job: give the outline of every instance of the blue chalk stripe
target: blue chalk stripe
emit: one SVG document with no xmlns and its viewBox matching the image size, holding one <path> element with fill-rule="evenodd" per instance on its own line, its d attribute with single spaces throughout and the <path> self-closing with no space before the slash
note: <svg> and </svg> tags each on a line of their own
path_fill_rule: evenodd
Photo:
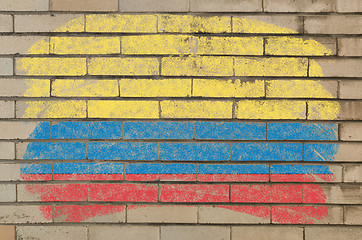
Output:
<svg viewBox="0 0 362 240">
<path fill-rule="evenodd" d="M 198 173 L 201 174 L 269 174 L 269 169 L 267 165 L 247 165 L 233 164 L 229 165 L 223 164 L 200 164 L 199 166 Z"/>
<path fill-rule="evenodd" d="M 39 122 L 36 127 L 31 134 L 30 133 L 29 139 L 50 139 L 51 135 L 50 127 L 50 123 L 48 122 Z"/>
<path fill-rule="evenodd" d="M 32 142 L 28 144 L 26 152 L 23 157 L 25 159 L 40 159 L 47 160 L 45 159 L 66 160 L 71 160 L 86 159 L 86 143 L 80 143 L 62 142 L 58 143 L 50 142 Z"/>
<path fill-rule="evenodd" d="M 334 161 L 335 156 L 338 152 L 340 147 L 339 144 L 305 144 L 304 149 L 304 161 Z"/>
<path fill-rule="evenodd" d="M 21 164 L 20 170 L 21 174 L 52 174 L 52 164 Z"/>
<path fill-rule="evenodd" d="M 140 163 L 138 164 L 127 164 L 126 167 L 126 174 L 196 174 L 196 165 L 192 164 L 170 164 L 148 163 Z"/>
<path fill-rule="evenodd" d="M 123 164 L 121 163 L 54 163 L 54 174 L 123 174 Z"/>
<path fill-rule="evenodd" d="M 330 171 L 328 166 L 320 165 L 271 165 L 271 174 L 332 174 L 332 172 Z"/>
</svg>

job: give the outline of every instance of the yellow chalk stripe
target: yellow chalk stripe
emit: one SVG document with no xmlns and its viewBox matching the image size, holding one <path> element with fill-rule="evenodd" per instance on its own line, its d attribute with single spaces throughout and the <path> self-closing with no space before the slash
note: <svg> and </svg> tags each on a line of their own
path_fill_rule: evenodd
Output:
<svg viewBox="0 0 362 240">
<path fill-rule="evenodd" d="M 88 114 L 89 118 L 159 118 L 159 101 L 110 101 L 112 100 L 104 101 L 96 100 L 92 100 L 88 102 Z"/>
<path fill-rule="evenodd" d="M 112 57 L 110 58 L 92 58 L 89 63 L 88 70 L 90 75 L 159 75 L 159 63 L 158 59 L 154 58 L 120 58 Z"/>
<path fill-rule="evenodd" d="M 238 76 L 292 76 L 296 77 L 301 76 L 307 76 L 308 66 L 308 60 L 305 58 L 267 58 L 249 57 L 251 58 L 243 57 L 235 58 L 235 75 Z"/>
<path fill-rule="evenodd" d="M 191 95 L 191 79 L 166 79 L 158 80 L 160 79 L 155 80 L 151 79 L 123 79 L 119 81 L 120 89 L 120 96 L 123 97 L 187 97 Z"/>
<path fill-rule="evenodd" d="M 318 63 L 314 60 L 309 59 L 309 77 L 322 77 L 324 76 L 322 68 Z"/>
<path fill-rule="evenodd" d="M 306 102 L 302 101 L 277 100 L 242 100 L 237 103 L 236 113 L 236 117 L 240 119 L 306 119 Z"/>
<path fill-rule="evenodd" d="M 204 97 L 251 97 L 249 98 L 258 97 L 265 97 L 264 86 L 264 81 L 260 80 L 250 81 L 244 81 L 239 79 L 233 80 L 228 80 L 206 79 L 193 79 L 193 96 Z"/>
<path fill-rule="evenodd" d="M 158 26 L 158 31 L 161 32 L 184 33 L 197 33 L 201 32 L 206 33 L 231 33 L 231 17 L 225 16 L 204 16 L 178 15 L 159 15 Z"/>
<path fill-rule="evenodd" d="M 189 54 L 191 47 L 191 36 L 171 35 L 144 35 L 142 36 L 125 36 L 121 38 L 122 42 L 122 54 Z"/>
<path fill-rule="evenodd" d="M 340 111 L 340 104 L 336 101 L 309 101 L 307 102 L 308 106 L 308 115 L 307 119 L 312 120 L 333 120 L 337 118 Z"/>
<path fill-rule="evenodd" d="M 179 101 L 161 101 L 161 118 L 194 118 L 199 119 L 197 118 L 214 119 L 228 119 L 232 118 L 232 102 L 228 101 Z"/>
<path fill-rule="evenodd" d="M 29 49 L 27 53 L 30 54 L 49 54 L 49 37 L 45 37 L 43 38 L 32 45 Z"/>
<path fill-rule="evenodd" d="M 86 101 L 71 100 L 73 101 L 34 101 L 20 102 L 17 108 L 26 108 L 25 113 L 20 117 L 25 118 L 86 118 Z M 22 106 L 23 103 L 27 106 Z"/>
<path fill-rule="evenodd" d="M 162 58 L 162 75 L 171 76 L 233 76 L 233 59 L 230 57 L 208 57 L 168 57 Z"/>
<path fill-rule="evenodd" d="M 108 14 L 100 15 L 86 15 L 86 32 L 105 32 L 109 33 L 113 32 L 136 33 L 157 33 L 157 15 L 130 15 Z"/>
<path fill-rule="evenodd" d="M 319 81 L 311 80 L 271 80 L 266 82 L 266 96 L 269 97 L 292 98 L 333 98 L 333 95 L 327 90 L 323 87 Z"/>
<path fill-rule="evenodd" d="M 48 78 L 47 80 L 43 79 L 27 79 L 25 82 L 25 83 L 28 87 L 28 88 L 24 93 L 24 97 L 49 97 L 50 95 L 50 81 Z"/>
<path fill-rule="evenodd" d="M 195 47 L 194 53 L 201 54 L 213 54 L 220 55 L 224 54 L 229 55 L 263 55 L 263 39 L 260 37 L 202 37 L 198 38 L 195 38 Z"/>
<path fill-rule="evenodd" d="M 52 32 L 84 32 L 85 28 L 85 25 L 84 18 L 82 15 L 81 17 L 74 19 L 65 24 L 63 27 L 58 28 Z"/>
<path fill-rule="evenodd" d="M 316 41 L 311 39 L 307 39 L 305 40 L 301 38 L 291 37 L 270 37 L 266 39 L 265 52 L 268 55 L 312 55 L 319 56 L 332 55 L 332 51 L 328 49 L 324 46 Z"/>
<path fill-rule="evenodd" d="M 51 53 L 56 54 L 105 54 L 120 53 L 120 37 L 50 37 L 51 47 Z"/>
<path fill-rule="evenodd" d="M 86 58 L 20 58 L 16 60 L 18 64 L 16 69 L 18 74 L 23 75 L 25 71 L 25 75 L 44 76 L 49 76 L 47 75 L 54 76 L 81 76 L 86 74 Z"/>
<path fill-rule="evenodd" d="M 63 79 L 53 80 L 52 87 L 52 96 L 63 97 L 115 97 L 119 96 L 118 85 L 118 80 L 77 80 Z"/>
<path fill-rule="evenodd" d="M 273 24 L 260 21 L 253 19 L 241 17 L 233 17 L 233 32 L 236 33 L 262 33 L 283 34 L 296 34 L 297 32 L 293 30 L 275 25 Z"/>
</svg>

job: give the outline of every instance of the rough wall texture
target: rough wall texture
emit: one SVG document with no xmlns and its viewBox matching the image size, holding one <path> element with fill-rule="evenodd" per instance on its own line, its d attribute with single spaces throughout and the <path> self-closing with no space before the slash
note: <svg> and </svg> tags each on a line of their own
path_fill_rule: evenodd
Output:
<svg viewBox="0 0 362 240">
<path fill-rule="evenodd" d="M 362 239 L 362 13 L 362 2 L 357 0 L 78 0 L 0 0 L 0 240 L 28 239 L 53 240 L 62 239 L 96 240 L 101 239 L 210 240 L 273 239 L 286 240 Z"/>
</svg>

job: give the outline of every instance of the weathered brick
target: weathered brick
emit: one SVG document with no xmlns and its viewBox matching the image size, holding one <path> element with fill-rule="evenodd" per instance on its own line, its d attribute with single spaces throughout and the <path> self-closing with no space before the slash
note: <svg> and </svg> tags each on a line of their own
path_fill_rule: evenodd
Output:
<svg viewBox="0 0 362 240">
<path fill-rule="evenodd" d="M 198 210 L 196 206 L 179 206 L 175 205 L 175 206 L 170 205 L 166 206 L 150 205 L 129 205 L 127 209 L 127 222 L 130 223 L 197 223 L 197 212 Z"/>
<path fill-rule="evenodd" d="M 103 1 L 95 0 L 79 0 L 75 1 L 71 0 L 50 0 L 50 10 L 53 11 L 92 11 L 107 12 L 118 11 L 118 0 L 101 0 Z"/>
<path fill-rule="evenodd" d="M 264 11 L 267 12 L 333 12 L 334 10 L 334 0 L 304 0 L 300 1 L 290 0 L 277 0 L 279 1 L 271 0 L 265 0 L 264 5 Z"/>
<path fill-rule="evenodd" d="M 261 224 L 270 223 L 270 207 L 264 206 L 259 207 L 251 206 L 236 206 L 238 207 L 230 206 L 199 206 L 199 223 L 214 224 L 227 224 L 231 223 L 240 224 Z M 259 215 L 257 216 L 251 215 L 247 213 L 255 213 Z"/>
<path fill-rule="evenodd" d="M 20 176 L 20 165 L 18 164 L 0 164 L 0 181 L 16 181 L 21 179 Z"/>
<path fill-rule="evenodd" d="M 299 227 L 294 227 L 274 226 L 242 226 L 238 227 L 231 227 L 232 235 L 231 240 L 237 240 L 241 239 L 246 240 L 254 240 L 256 239 L 261 240 L 303 240 L 303 228 Z"/>
<path fill-rule="evenodd" d="M 15 159 L 15 144 L 11 142 L 0 142 L 0 159 L 11 160 Z"/>
<path fill-rule="evenodd" d="M 159 227 L 153 226 L 108 226 L 102 225 L 104 226 L 89 226 L 89 240 L 102 240 L 106 238 L 108 240 L 116 240 L 120 239 L 125 240 L 144 239 L 151 240 L 159 240 Z"/>
<path fill-rule="evenodd" d="M 362 182 L 362 166 L 360 165 L 348 165 L 344 166 L 344 182 Z"/>
<path fill-rule="evenodd" d="M 15 202 L 16 200 L 16 185 L 14 184 L 0 184 L 0 202 Z"/>
<path fill-rule="evenodd" d="M 230 227 L 208 226 L 161 226 L 161 240 L 182 240 L 186 239 L 191 240 L 197 240 L 204 239 L 213 240 L 230 239 Z"/>
<path fill-rule="evenodd" d="M 87 240 L 87 226 L 17 226 L 17 236 L 18 240 L 23 239 L 27 239 L 48 240 L 50 239 L 55 240 L 73 239 L 82 240 Z"/>
<path fill-rule="evenodd" d="M 340 125 L 341 132 L 340 130 L 340 139 L 346 141 L 362 141 L 362 123 L 344 123 Z"/>
<path fill-rule="evenodd" d="M 189 1 L 187 0 L 133 0 L 119 0 L 119 5 L 120 11 L 125 12 L 187 12 L 189 9 Z"/>
<path fill-rule="evenodd" d="M 15 15 L 14 20 L 15 32 L 55 32 L 53 31 L 60 32 L 84 32 L 84 17 L 81 15 L 74 15 L 66 14 L 62 15 L 56 14 L 58 15 Z"/>
<path fill-rule="evenodd" d="M 26 206 L 12 205 L 0 205 L 0 213 L 1 223 L 48 223 L 52 221 L 51 215 L 46 218 L 44 216 L 41 210 L 52 212 L 52 206 L 44 206 L 30 205 Z"/>
<path fill-rule="evenodd" d="M 306 227 L 305 230 L 305 240 L 338 240 L 342 239 L 355 240 L 360 240 L 362 237 L 362 231 L 360 227 L 353 227 L 355 228 L 349 227 L 337 226 L 333 226 L 331 227 Z"/>
<path fill-rule="evenodd" d="M 305 144 L 304 149 L 304 161 L 325 161 L 346 162 L 354 162 L 362 160 L 362 148 L 360 143 L 348 143 L 330 144 L 323 143 L 319 144 Z"/>
<path fill-rule="evenodd" d="M 4 75 L 6 76 L 13 75 L 13 59 L 9 58 L 0 58 L 0 75 Z"/>
<path fill-rule="evenodd" d="M 362 111 L 359 110 L 362 108 L 362 102 L 360 101 L 351 101 L 353 102 L 347 101 L 349 102 L 339 102 L 341 107 L 339 117 L 338 115 L 338 119 L 345 120 L 362 120 Z"/>
<path fill-rule="evenodd" d="M 13 17 L 10 15 L 0 15 L 0 32 L 12 32 L 13 30 Z"/>
<path fill-rule="evenodd" d="M 362 211 L 362 207 L 360 206 L 345 206 L 344 211 L 345 211 L 344 216 L 345 216 L 345 220 L 344 223 L 350 225 L 362 225 L 362 217 L 361 219 Z"/>
<path fill-rule="evenodd" d="M 0 96 L 7 97 L 49 97 L 50 95 L 50 80 L 38 79 L 0 79 Z"/>
<path fill-rule="evenodd" d="M 4 240 L 14 240 L 16 236 L 15 230 L 15 226 L 9 225 L 0 225 L 1 239 Z"/>
<path fill-rule="evenodd" d="M 345 15 L 332 15 L 328 16 L 306 16 L 305 18 L 304 25 L 305 33 L 314 34 L 362 34 L 362 28 L 359 26 L 362 20 L 362 16 L 358 16 L 352 15 L 349 16 Z"/>
<path fill-rule="evenodd" d="M 1 11 L 48 11 L 49 9 L 49 0 L 29 0 L 25 1 L 21 0 L 2 0 L 0 3 L 0 7 Z"/>
<path fill-rule="evenodd" d="M 32 138 L 31 135 L 36 128 L 39 123 L 40 122 L 9 122 L 3 121 L 1 122 L 0 123 L 0 130 L 2 134 L 1 133 L 0 139 L 27 139 Z M 48 139 L 50 138 L 50 125 L 48 125 L 48 127 L 49 131 L 43 135 L 43 138 Z"/>
<path fill-rule="evenodd" d="M 319 65 L 319 70 L 318 68 L 313 66 L 309 68 L 309 76 L 312 77 L 362 77 L 362 69 L 358 66 L 361 66 L 362 62 L 362 59 L 337 59 L 333 60 L 329 59 L 314 59 L 315 63 Z M 362 22 L 362 17 L 361 20 Z"/>
<path fill-rule="evenodd" d="M 190 10 L 193 12 L 261 12 L 262 10 L 262 1 L 260 0 L 237 1 L 227 0 L 191 0 L 190 5 Z"/>
<path fill-rule="evenodd" d="M 362 186 L 356 185 L 333 185 L 335 186 L 327 185 L 309 185 L 305 184 L 303 187 L 303 203 L 322 203 L 345 204 L 362 204 Z"/>
<path fill-rule="evenodd" d="M 362 99 L 362 81 L 342 80 L 340 81 L 339 92 L 339 97 L 342 99 Z"/>
<path fill-rule="evenodd" d="M 86 101 L 71 100 L 69 101 L 21 101 L 17 102 L 16 109 L 16 113 L 18 118 L 86 118 Z M 30 111 L 27 109 L 42 109 L 42 111 Z"/>
<path fill-rule="evenodd" d="M 14 108 L 15 106 L 15 102 L 13 101 L 0 101 L 0 118 L 14 118 L 15 116 Z"/>
<path fill-rule="evenodd" d="M 338 55 L 343 56 L 362 56 L 362 38 L 339 38 L 338 41 Z M 361 6 L 362 8 L 362 3 Z"/>
<path fill-rule="evenodd" d="M 362 2 L 359 0 L 336 0 L 336 4 L 337 12 L 349 12 L 353 13 L 362 12 Z"/>
</svg>

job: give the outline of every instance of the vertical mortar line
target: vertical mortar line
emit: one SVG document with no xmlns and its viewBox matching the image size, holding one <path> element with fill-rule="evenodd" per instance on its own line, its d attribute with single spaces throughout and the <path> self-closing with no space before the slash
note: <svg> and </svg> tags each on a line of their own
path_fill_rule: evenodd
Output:
<svg viewBox="0 0 362 240">
<path fill-rule="evenodd" d="M 50 13 L 51 9 L 51 4 L 52 6 L 51 1 L 52 0 L 48 0 L 48 10 Z"/>
<path fill-rule="evenodd" d="M 12 18 L 12 33 L 16 32 L 15 31 L 15 15 L 13 14 L 11 14 Z"/>
<path fill-rule="evenodd" d="M 339 41 L 338 37 L 334 38 L 336 39 L 336 47 L 335 45 L 336 49 L 336 55 L 339 56 Z"/>
<path fill-rule="evenodd" d="M 264 0 L 261 1 L 262 7 L 262 12 L 265 12 L 265 4 Z"/>
<path fill-rule="evenodd" d="M 86 32 L 86 21 L 87 17 L 86 19 L 86 14 L 83 14 L 84 22 L 84 32 Z"/>
<path fill-rule="evenodd" d="M 159 229 L 159 240 L 161 240 L 161 225 L 157 226 L 159 227 L 158 231 Z"/>
<path fill-rule="evenodd" d="M 266 40 L 267 42 L 266 37 L 261 38 L 263 39 L 263 56 L 266 56 Z"/>
<path fill-rule="evenodd" d="M 303 227 L 303 240 L 305 240 L 305 227 Z"/>
<path fill-rule="evenodd" d="M 302 32 L 304 36 L 305 33 L 305 16 L 302 16 Z"/>
<path fill-rule="evenodd" d="M 309 112 L 309 108 L 308 101 L 306 101 L 306 116 L 305 116 L 307 121 L 308 119 L 309 121 L 308 116 Z"/>
<path fill-rule="evenodd" d="M 191 12 L 191 1 L 193 0 L 189 0 L 188 2 L 189 4 L 188 8 L 188 12 Z"/>
<path fill-rule="evenodd" d="M 341 99 L 340 98 L 340 90 L 341 80 L 337 80 L 337 100 Z"/>
<path fill-rule="evenodd" d="M 232 240 L 232 227 L 230 224 L 229 228 L 229 232 L 230 240 Z"/>
<path fill-rule="evenodd" d="M 191 78 L 191 96 L 189 97 L 193 97 L 194 95 L 194 80 L 195 79 Z"/>
<path fill-rule="evenodd" d="M 234 29 L 233 31 L 233 15 L 231 15 L 230 18 L 231 29 L 231 33 L 233 33 Z"/>
<path fill-rule="evenodd" d="M 87 232 L 86 237 L 86 239 L 90 240 L 89 239 L 89 225 L 86 225 Z"/>
</svg>

